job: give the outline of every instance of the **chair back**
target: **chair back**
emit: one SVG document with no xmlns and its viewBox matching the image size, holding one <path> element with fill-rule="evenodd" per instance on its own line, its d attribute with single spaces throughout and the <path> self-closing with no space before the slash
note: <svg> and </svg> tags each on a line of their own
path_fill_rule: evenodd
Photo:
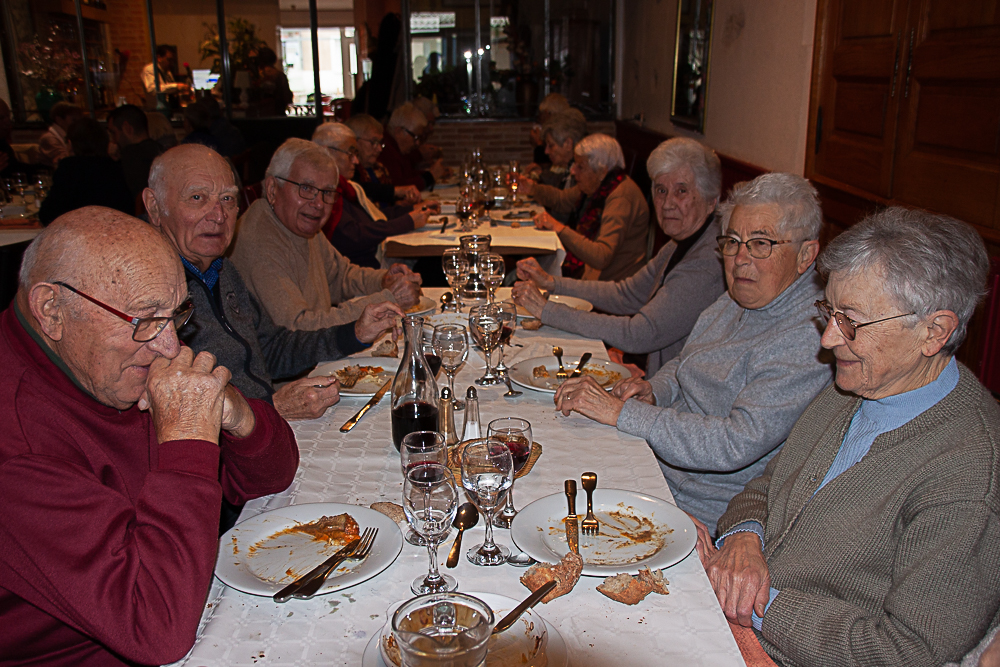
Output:
<svg viewBox="0 0 1000 667">
<path fill-rule="evenodd" d="M 978 375 L 982 384 L 995 394 L 1000 394 L 1000 258 L 994 257 L 991 261 L 991 269 L 988 282 L 989 292 L 985 303 L 984 322 L 984 333 L 982 342 Z"/>
</svg>

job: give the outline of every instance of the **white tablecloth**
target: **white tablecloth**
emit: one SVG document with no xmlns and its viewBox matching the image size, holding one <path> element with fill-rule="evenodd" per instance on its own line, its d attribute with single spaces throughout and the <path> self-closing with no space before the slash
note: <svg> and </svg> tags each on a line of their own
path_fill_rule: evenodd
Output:
<svg viewBox="0 0 1000 667">
<path fill-rule="evenodd" d="M 401 555 L 384 573 L 355 587 L 306 601 L 295 600 L 279 606 L 269 598 L 243 594 L 214 580 L 195 647 L 181 663 L 189 666 L 258 665 L 359 665 L 367 643 L 386 623 L 385 610 L 394 602 L 411 597 L 408 584 L 427 569 L 426 549 L 404 544 Z M 637 606 L 623 606 L 596 592 L 600 578 L 583 577 L 572 593 L 535 609 L 558 629 L 566 643 L 573 667 L 689 665 L 719 666 L 745 664 L 695 552 L 663 573 L 669 581 L 669 596 L 651 595 Z M 563 481 L 587 470 L 597 471 L 601 487 L 640 490 L 668 500 L 672 497 L 646 442 L 576 415 L 564 417 L 553 409 L 551 395 L 528 391 L 520 398 L 504 399 L 500 388 L 479 388 L 482 423 L 503 415 L 527 418 L 544 453 L 529 475 L 516 483 L 514 497 L 518 508 L 540 497 L 561 491 Z M 248 503 L 242 518 L 270 509 L 306 502 L 340 502 L 367 506 L 376 501 L 401 502 L 402 481 L 398 455 L 390 440 L 388 398 L 372 411 L 347 435 L 337 429 L 363 405 L 363 399 L 343 399 L 320 419 L 293 423 L 302 461 L 291 488 L 282 493 Z M 523 570 L 508 566 L 481 568 L 472 565 L 463 557 L 454 573 L 462 590 L 489 592 L 520 598 L 528 592 L 517 580 Z M 569 358 L 590 350 L 596 357 L 607 358 L 602 343 L 544 327 L 535 333 L 518 329 L 513 340 L 522 344 L 514 360 L 550 352 L 552 344 L 560 344 Z M 455 382 L 462 392 L 481 372 L 463 366 Z M 477 526 L 463 539 L 466 547 L 482 540 L 483 529 Z M 508 531 L 496 530 L 497 542 L 510 545 Z M 451 542 L 440 549 L 441 566 Z M 440 291 L 426 290 L 435 299 Z"/>
</svg>

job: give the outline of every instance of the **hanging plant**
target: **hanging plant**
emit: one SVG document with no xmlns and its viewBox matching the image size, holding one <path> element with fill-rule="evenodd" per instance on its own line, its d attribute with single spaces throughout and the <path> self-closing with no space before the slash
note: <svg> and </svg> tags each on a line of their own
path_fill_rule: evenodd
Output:
<svg viewBox="0 0 1000 667">
<path fill-rule="evenodd" d="M 256 36 L 256 25 L 243 18 L 235 17 L 227 21 L 227 42 L 231 71 L 247 70 L 252 72 L 256 72 L 256 64 L 255 60 L 257 52 L 261 47 L 266 46 L 266 42 Z M 221 53 L 219 47 L 219 38 L 216 24 L 204 24 L 206 31 L 203 41 L 198 49 L 202 60 L 213 59 L 212 72 L 221 72 Z"/>
</svg>

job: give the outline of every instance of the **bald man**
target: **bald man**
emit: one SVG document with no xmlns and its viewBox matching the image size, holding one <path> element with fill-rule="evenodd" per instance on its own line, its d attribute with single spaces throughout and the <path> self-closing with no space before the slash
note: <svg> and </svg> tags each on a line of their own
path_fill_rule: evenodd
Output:
<svg viewBox="0 0 1000 667">
<path fill-rule="evenodd" d="M 174 251 L 154 229 L 134 218 L 109 209 L 88 206 L 60 217 L 34 240 L 25 253 L 16 300 L 0 317 L 0 516 L 0 663 L 63 665 L 163 664 L 181 659 L 192 645 L 216 562 L 220 500 L 224 496 L 234 503 L 285 489 L 293 478 L 299 457 L 291 429 L 267 402 L 245 398 L 229 384 L 230 373 L 211 356 L 181 346 L 176 331 L 191 315 L 183 269 Z"/>
</svg>

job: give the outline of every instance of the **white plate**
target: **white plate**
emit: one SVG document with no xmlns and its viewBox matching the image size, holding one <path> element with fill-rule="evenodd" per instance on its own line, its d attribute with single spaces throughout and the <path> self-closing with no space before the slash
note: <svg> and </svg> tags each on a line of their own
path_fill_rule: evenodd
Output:
<svg viewBox="0 0 1000 667">
<path fill-rule="evenodd" d="M 384 371 L 374 376 L 367 376 L 363 378 L 351 389 L 341 388 L 340 392 L 341 396 L 350 397 L 372 397 L 385 382 L 393 379 L 400 362 L 399 358 L 385 357 L 354 357 L 320 364 L 307 376 L 311 378 L 331 376 L 337 371 L 351 365 L 382 367 Z"/>
<path fill-rule="evenodd" d="M 423 315 L 427 313 L 431 313 L 435 311 L 437 307 L 436 301 L 425 296 L 421 296 L 418 304 L 403 312 L 407 315 Z"/>
<path fill-rule="evenodd" d="M 684 559 L 695 546 L 697 539 L 695 526 L 686 513 L 667 501 L 648 495 L 630 491 L 598 488 L 594 493 L 594 512 L 601 524 L 600 535 L 594 536 L 580 535 L 580 553 L 584 560 L 583 575 L 604 577 L 623 572 L 636 575 L 642 566 L 654 570 L 671 566 Z M 517 547 L 537 560 L 551 563 L 559 561 L 568 551 L 565 532 L 566 496 L 560 493 L 539 499 L 520 510 L 513 520 L 510 535 Z M 651 529 L 652 538 L 637 543 L 628 536 Z"/>
<path fill-rule="evenodd" d="M 339 549 L 301 533 L 286 533 L 278 537 L 271 537 L 290 527 L 315 521 L 323 516 L 332 516 L 347 512 L 358 522 L 360 528 L 375 527 L 378 533 L 371 552 L 364 561 L 347 560 L 329 577 L 318 594 L 325 594 L 350 587 L 374 577 L 394 562 L 402 548 L 402 535 L 396 523 L 384 515 L 365 507 L 336 503 L 313 503 L 288 506 L 260 514 L 238 524 L 220 538 L 220 546 L 215 575 L 228 586 L 253 595 L 272 596 L 300 576 L 308 572 Z"/>
<path fill-rule="evenodd" d="M 529 613 L 544 623 L 547 636 L 547 644 L 544 652 L 548 667 L 568 667 L 568 653 L 565 642 L 556 628 L 538 613 L 538 606 Z M 397 603 L 389 607 L 388 620 L 381 630 L 374 635 L 367 645 L 363 655 L 362 667 L 394 667 L 393 663 L 387 664 L 381 653 L 380 647 L 383 635 L 390 631 L 391 616 L 401 603 Z M 467 593 L 485 602 L 494 612 L 497 622 L 520 602 L 499 594 L 471 592 Z M 514 632 L 517 627 L 525 627 L 524 620 L 530 615 L 526 613 L 518 622 L 516 626 L 506 632 Z M 528 663 L 506 661 L 507 665 L 522 664 L 531 667 Z M 486 667 L 495 667 L 491 662 L 488 653 Z"/>
<path fill-rule="evenodd" d="M 564 295 L 549 295 L 548 300 L 554 303 L 565 305 L 582 312 L 591 312 L 594 306 L 588 301 L 581 298 Z M 519 310 L 518 315 L 518 319 L 533 318 L 531 314 Z"/>
<path fill-rule="evenodd" d="M 562 382 L 555 377 L 559 367 L 557 360 L 551 356 L 526 359 L 515 363 L 508 371 L 510 379 L 517 385 L 540 392 L 554 394 Z M 616 363 L 607 360 L 591 359 L 584 368 L 582 375 L 590 375 L 601 384 L 605 389 L 610 390 L 618 380 L 627 378 L 631 375 L 628 369 Z M 564 357 L 564 367 L 570 374 L 576 368 L 579 358 Z M 534 369 L 540 366 L 544 366 L 549 377 L 535 377 Z"/>
</svg>

